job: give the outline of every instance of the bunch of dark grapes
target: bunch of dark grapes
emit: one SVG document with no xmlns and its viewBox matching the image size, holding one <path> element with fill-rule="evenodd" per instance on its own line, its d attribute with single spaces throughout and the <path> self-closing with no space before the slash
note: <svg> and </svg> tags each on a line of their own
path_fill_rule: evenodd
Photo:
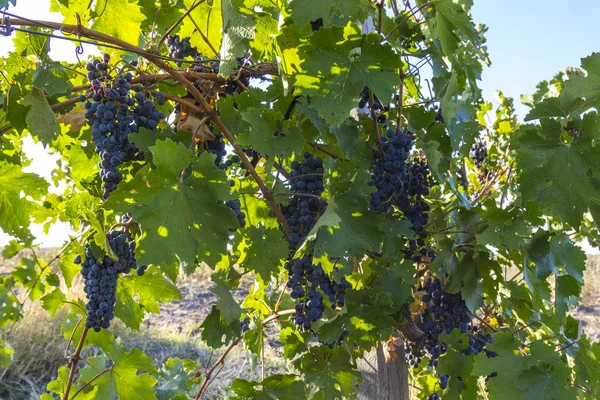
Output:
<svg viewBox="0 0 600 400">
<path fill-rule="evenodd" d="M 192 57 L 193 59 L 197 59 L 202 55 L 198 52 L 197 48 L 192 46 L 190 42 L 190 37 L 186 37 L 182 39 L 177 35 L 175 35 L 168 38 L 167 41 L 170 50 L 169 55 L 172 58 L 180 59 L 181 60 L 187 57 Z M 183 65 L 180 60 L 175 63 L 179 66 Z"/>
<path fill-rule="evenodd" d="M 375 111 L 377 115 L 376 119 L 378 124 L 385 124 L 387 120 L 387 116 L 383 112 L 388 112 L 390 108 L 389 104 L 385 105 L 374 95 L 374 99 L 372 107 L 373 111 Z M 370 94 L 369 93 L 369 88 L 365 86 L 359 95 L 358 110 L 365 110 L 369 105 Z"/>
<path fill-rule="evenodd" d="M 435 393 L 434 393 L 430 395 L 425 399 L 428 400 L 440 400 L 440 398 L 439 394 Z"/>
<path fill-rule="evenodd" d="M 245 218 L 245 214 L 241 211 L 241 204 L 238 198 L 233 200 L 227 200 L 225 203 L 226 206 L 230 208 L 235 215 L 241 228 L 244 228 L 246 224 Z"/>
<path fill-rule="evenodd" d="M 219 61 L 215 59 L 205 59 L 203 55 L 199 52 L 197 48 L 191 45 L 190 37 L 181 38 L 177 35 L 167 38 L 167 43 L 170 49 L 169 56 L 181 60 L 190 57 L 197 63 L 192 65 L 191 70 L 195 72 L 208 73 L 219 73 Z M 243 85 L 239 85 L 235 80 L 228 80 L 223 87 L 219 88 L 219 97 L 240 93 L 244 87 L 248 87 L 250 80 L 248 76 L 240 76 L 239 81 Z M 243 57 L 237 57 L 238 68 L 246 67 L 252 64 L 248 54 Z M 202 83 L 202 79 L 198 79 L 193 83 L 199 90 Z M 178 66 L 182 65 L 183 61 L 175 61 Z"/>
<path fill-rule="evenodd" d="M 289 278 L 286 285 L 292 291 L 291 296 L 294 300 L 299 300 L 295 307 L 296 313 L 294 316 L 294 321 L 296 325 L 306 330 L 311 329 L 311 323 L 316 321 L 321 318 L 325 309 L 324 296 L 327 296 L 332 308 L 343 307 L 344 303 L 344 295 L 347 290 L 351 289 L 351 285 L 343 277 L 339 284 L 331 279 L 323 269 L 321 264 L 314 265 L 312 261 L 312 254 L 308 254 L 301 258 L 290 260 L 286 263 Z"/>
<path fill-rule="evenodd" d="M 318 18 L 318 19 L 311 21 L 310 22 L 312 31 L 318 31 L 322 26 L 323 28 L 324 23 L 322 18 Z"/>
<path fill-rule="evenodd" d="M 425 256 L 433 259 L 436 253 L 424 247 L 427 234 L 423 228 L 428 222 L 430 206 L 425 202 L 424 197 L 428 195 L 433 182 L 431 178 L 429 166 L 421 157 L 410 157 L 412 146 L 412 134 L 407 132 L 398 134 L 392 129 L 388 129 L 385 137 L 381 137 L 381 148 L 373 150 L 375 160 L 369 185 L 374 186 L 377 190 L 371 194 L 370 210 L 380 213 L 392 212 L 396 207 L 412 225 L 412 230 L 417 234 L 417 239 L 408 241 L 408 247 L 405 251 L 405 258 L 419 263 Z"/>
<path fill-rule="evenodd" d="M 114 230 L 107 233 L 108 242 L 112 250 L 119 259 L 116 261 L 107 256 L 100 260 L 95 257 L 90 246 L 86 246 L 85 253 L 85 259 L 82 263 L 81 256 L 77 256 L 73 262 L 82 265 L 81 272 L 85 282 L 84 290 L 88 301 L 86 305 L 88 312 L 85 327 L 89 329 L 93 329 L 97 332 L 110 326 L 110 322 L 114 317 L 114 307 L 116 300 L 116 288 L 118 275 L 122 273 L 126 274 L 137 268 L 138 275 L 142 275 L 148 266 L 137 267 L 135 256 L 136 244 L 124 230 Z"/>
<path fill-rule="evenodd" d="M 323 160 L 318 157 L 314 157 L 309 152 L 305 152 L 303 161 L 293 161 L 291 164 L 292 171 L 290 175 L 290 188 L 293 193 L 292 201 L 282 209 L 284 215 L 288 223 L 291 233 L 288 238 L 289 245 L 291 249 L 295 249 L 306 237 L 314 225 L 318 216 L 323 212 L 328 203 L 323 199 L 319 198 L 322 194 L 324 189 L 323 182 Z"/>
<path fill-rule="evenodd" d="M 126 162 L 143 159 L 143 153 L 138 150 L 134 144 L 129 142 L 128 136 L 142 127 L 154 131 L 160 121 L 165 118 L 165 114 L 157 110 L 152 99 L 146 98 L 140 86 L 131 85 L 132 74 L 128 72 L 113 79 L 108 71 L 109 55 L 104 55 L 103 62 L 95 60 L 87 64 L 88 76 L 91 82 L 91 96 L 92 102 L 85 102 L 87 123 L 92 127 L 92 139 L 96 151 L 102 159 L 99 164 L 105 199 L 115 190 L 123 177 L 117 167 Z M 163 93 L 154 93 L 158 105 L 162 105 L 165 101 Z M 81 100 L 86 100 L 84 95 Z"/>
<path fill-rule="evenodd" d="M 244 333 L 250 329 L 250 318 L 246 317 L 244 318 L 243 318 L 240 324 L 240 325 L 242 332 L 243 333 Z"/>
<path fill-rule="evenodd" d="M 359 95 L 359 99 L 358 108 L 362 109 L 368 106 L 370 97 L 369 88 L 365 86 Z M 380 112 L 389 111 L 389 106 L 383 105 L 379 99 L 374 95 L 373 109 Z"/>
<path fill-rule="evenodd" d="M 480 168 L 484 162 L 487 156 L 487 148 L 485 142 L 481 139 L 477 139 L 476 143 L 475 143 L 471 149 L 470 154 L 476 166 Z"/>
<path fill-rule="evenodd" d="M 433 280 L 429 279 L 420 290 L 425 290 L 421 300 L 428 306 L 419 316 L 417 323 L 425 335 L 422 343 L 405 342 L 405 351 L 409 365 L 416 367 L 426 354 L 429 358 L 429 365 L 435 367 L 440 356 L 447 350 L 447 346 L 438 339 L 443 332 L 450 334 L 455 328 L 468 336 L 469 346 L 462 351 L 466 355 L 475 355 L 484 352 L 488 358 L 496 357 L 497 353 L 485 348 L 488 343 L 493 343 L 492 336 L 481 332 L 479 327 L 473 324 L 471 315 L 464 301 L 459 293 L 454 294 L 445 292 L 442 288 L 442 281 L 438 279 Z M 449 377 L 446 375 L 438 375 L 440 388 L 446 389 Z"/>
<path fill-rule="evenodd" d="M 217 133 L 214 140 L 200 142 L 198 146 L 203 146 L 208 153 L 216 155 L 215 164 L 218 168 L 222 169 L 226 169 L 225 165 L 223 161 L 227 155 L 226 145 L 222 134 Z"/>
</svg>

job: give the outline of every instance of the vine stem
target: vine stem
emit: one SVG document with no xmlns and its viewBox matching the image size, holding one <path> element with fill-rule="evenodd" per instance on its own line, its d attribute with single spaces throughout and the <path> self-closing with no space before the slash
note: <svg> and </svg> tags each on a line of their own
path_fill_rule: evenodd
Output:
<svg viewBox="0 0 600 400">
<path fill-rule="evenodd" d="M 63 397 L 63 400 L 68 400 L 69 398 L 70 389 L 71 389 L 78 363 L 80 359 L 80 354 L 83 348 L 84 343 L 89 329 L 88 328 L 84 328 L 77 347 L 70 361 L 71 366 L 67 384 Z"/>
<path fill-rule="evenodd" d="M 140 55 L 161 69 L 165 71 L 175 79 L 180 82 L 201 106 L 205 109 L 200 111 L 206 112 L 217 127 L 223 134 L 232 146 L 249 172 L 256 182 L 259 188 L 283 229 L 287 236 L 291 233 L 289 226 L 282 212 L 271 193 L 260 176 L 257 172 L 240 146 L 236 144 L 235 138 L 222 121 L 215 110 L 209 104 L 199 90 L 178 71 L 168 65 L 157 56 L 150 54 L 142 54 Z M 119 46 L 126 50 L 139 53 L 141 49 L 127 42 L 103 33 L 86 28 L 80 25 L 72 25 L 46 21 L 17 19 L 11 20 L 11 24 L 25 26 L 37 26 L 50 27 L 63 32 L 67 31 L 72 34 L 91 38 Z"/>
<path fill-rule="evenodd" d="M 231 351 L 243 338 L 240 337 L 234 339 L 225 350 L 221 356 L 215 362 L 209 370 L 205 373 L 205 377 L 199 390 L 194 400 L 199 400 L 208 387 L 210 383 L 210 379 L 215 369 L 219 367 L 224 361 L 227 356 Z M 278 312 L 276 312 L 262 321 L 262 325 L 266 325 L 275 320 L 280 316 L 291 315 L 296 313 L 296 309 L 291 309 Z"/>
</svg>

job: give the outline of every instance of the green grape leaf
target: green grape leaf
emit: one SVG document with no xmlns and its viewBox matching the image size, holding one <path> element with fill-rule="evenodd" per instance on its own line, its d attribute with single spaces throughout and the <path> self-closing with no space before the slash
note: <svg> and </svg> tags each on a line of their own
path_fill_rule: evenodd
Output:
<svg viewBox="0 0 600 400">
<path fill-rule="evenodd" d="M 191 14 L 191 18 L 186 18 L 182 21 L 178 33 L 181 38 L 190 37 L 190 41 L 191 45 L 197 48 L 199 52 L 208 58 L 218 56 L 213 50 L 213 48 L 218 52 L 221 45 L 221 31 L 224 19 L 222 17 L 221 0 L 216 0 L 212 1 L 205 1 L 193 10 Z M 192 0 L 187 0 L 183 3 L 188 7 L 196 3 Z M 203 35 L 198 34 L 195 27 L 201 27 Z M 212 44 L 212 49 L 208 44 Z"/>
<path fill-rule="evenodd" d="M 19 284 L 28 290 L 28 296 L 31 300 L 35 300 L 41 297 L 45 292 L 47 286 L 44 282 L 44 279 L 50 271 L 37 263 L 31 258 L 22 257 L 19 261 L 19 265 L 15 267 L 11 273 L 11 275 L 14 279 L 15 283 Z"/>
<path fill-rule="evenodd" d="M 577 305 L 581 299 L 582 283 L 576 280 L 573 276 L 563 275 L 556 278 L 555 304 L 556 310 L 556 314 L 560 321 L 564 322 L 569 305 Z"/>
<path fill-rule="evenodd" d="M 15 236 L 25 243 L 29 242 L 32 238 L 29 228 L 30 222 L 30 215 L 38 208 L 37 204 L 20 195 L 22 190 L 34 199 L 38 200 L 47 193 L 48 184 L 44 179 L 33 173 L 24 173 L 20 166 L 6 163 L 7 162 L 0 162 L 0 228 L 9 235 Z M 15 182 L 20 182 L 16 186 Z"/>
<path fill-rule="evenodd" d="M 18 254 L 18 252 L 25 248 L 23 244 L 18 241 L 13 239 L 8 244 L 3 247 L 2 252 L 2 257 L 5 259 L 9 259 L 13 257 Z"/>
<path fill-rule="evenodd" d="M 236 302 L 231 293 L 226 287 L 216 286 L 208 289 L 213 293 L 219 298 L 217 302 L 216 306 L 220 312 L 220 316 L 224 319 L 227 325 L 231 325 L 234 321 L 238 321 L 242 312 L 240 305 Z"/>
<path fill-rule="evenodd" d="M 280 112 L 272 111 L 266 111 L 254 108 L 251 108 L 242 113 L 243 120 L 247 122 L 250 129 L 239 135 L 237 142 L 241 145 L 251 146 L 260 153 L 271 156 L 278 156 L 289 157 L 295 152 L 301 152 L 304 144 L 302 136 L 302 131 L 298 128 L 290 125 L 288 120 L 278 128 L 277 123 L 281 124 L 283 117 Z M 286 135 L 285 137 L 275 136 L 274 133 L 276 130 Z"/>
<path fill-rule="evenodd" d="M 131 44 L 137 45 L 140 39 L 141 29 L 141 24 L 145 17 L 142 13 L 137 1 L 121 0 L 112 0 L 105 3 L 99 2 L 95 3 L 94 13 L 96 14 L 92 28 L 93 29 L 122 40 Z"/>
<path fill-rule="evenodd" d="M 516 207 L 504 209 L 499 208 L 494 201 L 489 201 L 485 203 L 486 210 L 484 211 L 477 207 L 474 211 L 478 213 L 481 219 L 485 220 L 487 225 L 483 231 L 478 236 L 478 241 L 498 247 L 505 247 L 511 250 L 516 250 L 522 247 L 524 243 L 522 237 L 530 235 L 530 229 L 527 221 L 523 218 L 522 211 Z"/>
<path fill-rule="evenodd" d="M 600 343 L 592 343 L 587 339 L 583 339 L 578 342 L 579 350 L 575 359 L 576 365 L 576 369 L 579 382 L 584 383 L 590 388 L 593 393 L 600 393 L 600 368 L 598 368 L 598 363 L 600 359 Z"/>
<path fill-rule="evenodd" d="M 600 99 L 600 53 L 594 53 L 591 55 L 582 59 L 581 60 L 581 67 L 587 71 L 587 76 L 578 71 L 570 72 L 569 75 L 569 79 L 565 82 L 562 90 L 560 96 L 573 101 L 576 99 L 585 98 L 588 103 L 593 103 Z"/>
<path fill-rule="evenodd" d="M 377 341 L 386 340 L 392 333 L 397 309 L 394 308 L 391 295 L 377 287 L 357 289 L 346 291 L 345 298 L 345 303 L 348 311 L 345 315 L 340 315 L 333 322 L 339 325 L 344 324 L 345 329 L 349 332 L 350 340 L 357 343 L 363 349 L 367 351 L 372 347 L 377 345 Z M 339 336 L 341 329 L 337 329 L 329 339 L 336 340 Z"/>
<path fill-rule="evenodd" d="M 81 23 L 82 26 L 87 28 L 89 27 L 90 13 L 91 15 L 90 2 L 87 0 L 70 0 L 66 1 L 62 0 L 51 0 L 50 12 L 60 12 L 64 18 L 63 23 L 68 24 L 72 24 Z"/>
<path fill-rule="evenodd" d="M 308 349 L 308 345 L 313 335 L 309 332 L 301 332 L 300 330 L 294 329 L 290 327 L 286 327 L 280 331 L 280 340 L 284 345 L 284 354 L 286 358 L 291 359 L 295 358 L 295 356 L 305 353 Z"/>
<path fill-rule="evenodd" d="M 287 243 L 283 238 L 282 233 L 279 229 L 268 229 L 261 227 L 249 227 L 243 231 L 244 236 L 241 236 L 237 249 L 240 255 L 237 263 L 247 270 L 255 271 L 262 281 L 267 282 L 273 276 L 277 276 L 280 268 L 281 260 L 284 259 L 289 251 Z"/>
<path fill-rule="evenodd" d="M 181 295 L 177 287 L 159 272 L 157 268 L 149 268 L 143 276 L 125 276 L 119 279 L 117 285 L 117 301 L 115 307 L 115 315 L 125 323 L 128 327 L 138 330 L 141 323 L 146 312 L 160 314 L 159 302 L 165 302 L 175 300 L 181 300 Z"/>
<path fill-rule="evenodd" d="M 57 311 L 64 306 L 64 302 L 68 299 L 67 298 L 64 293 L 59 288 L 55 288 L 53 291 L 48 293 L 41 298 L 43 308 L 47 311 L 54 317 Z"/>
<path fill-rule="evenodd" d="M 156 168 L 152 169 L 148 165 L 139 170 L 132 181 L 121 184 L 116 192 L 112 193 L 106 206 L 125 212 L 131 212 L 135 220 L 141 224 L 144 232 L 136 251 L 138 264 L 171 264 L 177 260 L 193 268 L 196 259 L 211 264 L 220 260 L 220 255 L 226 253 L 229 228 L 237 227 L 238 223 L 233 213 L 218 202 L 226 200 L 229 194 L 229 183 L 225 172 L 217 169 L 214 164 L 214 155 L 204 153 L 192 163 L 191 153 L 184 144 L 158 140 L 155 146 L 150 147 Z M 190 175 L 182 180 L 180 176 L 183 169 L 190 167 Z"/>
<path fill-rule="evenodd" d="M 305 385 L 298 375 L 289 375 L 275 374 L 259 382 L 249 381 L 241 379 L 234 379 L 231 385 L 231 390 L 239 396 L 234 398 L 245 399 L 271 400 L 288 399 L 302 399 L 306 398 L 305 391 Z"/>
<path fill-rule="evenodd" d="M 399 76 L 396 71 L 401 65 L 400 60 L 389 45 L 381 44 L 381 38 L 379 34 L 362 35 L 360 26 L 350 23 L 345 27 L 322 28 L 310 37 L 307 44 L 301 47 L 301 51 L 306 52 L 306 60 L 302 66 L 308 73 L 296 75 L 296 87 L 302 90 L 302 93 L 318 95 L 312 98 L 311 104 L 330 125 L 335 126 L 342 124 L 358 101 L 358 96 L 365 86 L 369 87 L 383 103 L 392 98 L 395 88 L 399 83 Z"/>
<path fill-rule="evenodd" d="M 174 3 L 169 0 L 161 0 L 157 1 L 151 0 L 138 0 L 138 3 L 145 18 L 142 23 L 142 29 L 152 29 L 152 26 L 158 32 L 168 29 L 179 20 L 185 11 L 182 2 L 178 2 Z M 189 18 L 186 18 L 182 23 L 186 23 Z M 194 19 L 197 17 L 195 14 Z M 206 2 L 201 3 L 205 4 Z"/>
<path fill-rule="evenodd" d="M 536 103 L 534 108 L 525 116 L 524 121 L 527 122 L 543 118 L 559 117 L 564 118 L 574 113 L 579 113 L 585 111 L 581 109 L 584 104 L 583 100 L 579 99 L 569 99 L 565 96 L 561 96 L 559 97 L 553 97 L 545 98 L 541 103 Z"/>
<path fill-rule="evenodd" d="M 15 350 L 7 343 L 4 341 L 0 340 L 0 368 L 7 370 L 13 362 Z"/>
<path fill-rule="evenodd" d="M 258 357 L 260 357 L 263 353 L 264 343 L 266 336 L 264 330 L 264 326 L 258 320 L 257 323 L 248 330 L 243 335 L 245 347 L 249 352 Z"/>
<path fill-rule="evenodd" d="M 543 280 L 552 274 L 558 275 L 561 269 L 583 284 L 583 273 L 585 269 L 585 265 L 586 257 L 584 251 L 573 243 L 566 234 L 553 235 L 545 231 L 541 230 L 536 232 L 526 249 L 529 257 L 536 263 L 536 273 L 539 278 Z"/>
<path fill-rule="evenodd" d="M 518 348 L 519 344 L 513 336 L 507 332 L 501 332 L 493 335 L 494 344 L 490 344 L 486 345 L 486 349 L 497 352 L 498 356 L 493 358 L 481 357 L 476 357 L 475 360 L 472 373 L 477 376 L 487 376 L 497 371 L 497 376 L 487 382 L 487 387 L 491 398 L 502 400 L 512 400 L 522 398 L 522 391 L 516 385 L 520 373 L 525 370 L 531 365 L 528 359 L 519 356 Z"/>
<path fill-rule="evenodd" d="M 99 169 L 98 164 L 99 160 L 96 156 L 90 158 L 82 147 L 77 145 L 78 146 L 71 146 L 63 151 L 63 157 L 69 162 L 69 174 L 71 178 L 77 182 L 93 180 L 97 175 L 98 177 Z"/>
<path fill-rule="evenodd" d="M 461 40 L 457 34 L 459 32 L 468 37 L 471 41 L 475 42 L 477 33 L 475 27 L 468 14 L 471 2 L 456 2 L 452 0 L 436 0 L 431 3 L 431 11 L 427 10 L 432 14 L 426 20 L 430 28 L 432 36 L 439 41 L 443 54 L 453 54 Z"/>
<path fill-rule="evenodd" d="M 47 384 L 46 389 L 51 392 L 58 394 L 62 399 L 69 377 L 69 366 L 62 366 L 58 369 L 56 378 Z M 80 387 L 74 382 L 71 390 L 78 390 Z M 56 398 L 51 395 L 49 400 L 53 400 Z M 94 392 L 97 388 L 92 388 Z M 89 390 L 87 394 L 89 395 Z M 89 400 L 89 396 L 87 397 Z"/>
<path fill-rule="evenodd" d="M 33 85 L 47 93 L 51 97 L 61 94 L 69 94 L 73 88 L 73 84 L 70 82 L 69 77 L 64 68 L 57 62 L 38 65 L 34 72 Z"/>
<path fill-rule="evenodd" d="M 461 291 L 461 296 L 472 313 L 483 303 L 483 294 L 485 293 L 488 298 L 494 299 L 498 291 L 499 279 L 502 275 L 500 265 L 495 261 L 489 258 L 488 253 L 473 253 L 469 252 L 461 259 L 455 274 L 450 282 L 447 286 L 447 290 L 451 292 L 456 292 Z"/>
<path fill-rule="evenodd" d="M 13 43 L 15 47 L 15 52 L 22 56 L 33 55 L 45 61 L 47 60 L 47 53 L 49 49 L 49 38 L 42 35 L 37 35 L 34 33 L 18 31 L 13 39 Z M 34 31 L 39 31 L 39 28 L 36 27 L 31 29 Z"/>
<path fill-rule="evenodd" d="M 364 254 L 364 251 L 378 248 L 383 239 L 383 235 L 379 228 L 381 221 L 376 213 L 368 210 L 368 199 L 372 188 L 367 184 L 371 177 L 365 170 L 357 170 L 341 163 L 336 172 L 339 176 L 337 180 L 332 180 L 328 188 L 330 196 L 326 210 L 317 222 L 308 236 L 309 240 L 317 233 L 317 248 L 331 255 L 339 256 Z"/>
<path fill-rule="evenodd" d="M 27 123 L 26 118 L 31 107 L 23 105 L 20 101 L 27 93 L 22 91 L 20 87 L 16 84 L 11 86 L 8 92 L 8 100 L 6 118 L 17 132 L 22 133 L 27 127 Z"/>
<path fill-rule="evenodd" d="M 522 399 L 527 400 L 531 400 L 543 398 L 550 400 L 565 400 L 577 398 L 577 392 L 573 387 L 567 386 L 568 381 L 571 374 L 571 369 L 561 361 L 559 354 L 552 348 L 540 342 L 537 342 L 532 345 L 532 357 L 539 359 L 526 369 L 520 372 L 515 385 L 524 391 Z M 538 350 L 544 347 L 542 354 L 538 354 Z"/>
<path fill-rule="evenodd" d="M 227 78 L 238 65 L 236 57 L 242 57 L 249 48 L 249 41 L 255 37 L 255 24 L 253 18 L 249 15 L 241 13 L 233 0 L 221 0 L 221 4 L 223 27 L 222 31 L 221 58 L 223 61 L 220 63 L 219 74 Z"/>
<path fill-rule="evenodd" d="M 574 138 L 571 144 L 564 143 L 561 139 L 561 128 L 558 123 L 543 119 L 540 126 L 523 126 L 517 149 L 518 165 L 523 171 L 519 178 L 520 190 L 525 201 L 532 201 L 538 203 L 541 208 L 550 209 L 555 216 L 575 227 L 579 227 L 583 215 L 586 211 L 589 200 L 598 196 L 596 180 L 600 170 L 600 158 L 591 143 L 591 138 L 587 137 Z"/>
<path fill-rule="evenodd" d="M 325 21 L 330 19 L 330 12 L 335 4 L 336 0 L 295 0 L 291 3 L 290 7 L 294 21 L 299 25 L 304 25 L 323 17 Z"/>
<path fill-rule="evenodd" d="M 159 400 L 167 399 L 171 399 L 179 394 L 187 392 L 187 382 L 194 378 L 194 372 L 185 367 L 188 362 L 177 358 L 169 358 L 159 372 L 160 376 L 159 384 L 155 388 L 157 391 L 157 396 Z"/>
<path fill-rule="evenodd" d="M 14 279 L 10 277 L 0 277 L 0 327 L 3 327 L 20 319 L 21 315 L 21 308 L 18 300 L 13 291 L 14 285 Z"/>
<path fill-rule="evenodd" d="M 402 263 L 399 262 L 387 267 L 381 272 L 375 272 L 379 284 L 387 294 L 388 292 L 393 302 L 395 308 L 400 309 L 404 304 L 409 303 L 412 297 L 412 289 L 410 285 L 416 282 L 413 276 L 413 263 L 410 261 L 406 261 Z"/>
<path fill-rule="evenodd" d="M 219 310 L 216 305 L 213 305 L 211 311 L 207 316 L 201 326 L 202 330 L 201 337 L 203 341 L 205 341 L 208 346 L 212 348 L 218 348 L 223 346 L 233 339 L 237 337 L 241 334 L 241 330 L 239 321 L 235 320 L 231 326 L 227 324 L 224 318 L 221 317 Z"/>
<path fill-rule="evenodd" d="M 321 400 L 338 398 L 342 396 L 347 396 L 355 392 L 355 384 L 362 382 L 362 378 L 359 372 L 355 370 L 351 360 L 350 354 L 342 347 L 336 347 L 332 350 L 325 346 L 316 346 L 310 348 L 309 352 L 296 360 L 294 362 L 295 367 L 299 370 L 303 372 L 305 382 L 315 387 L 315 392 L 312 399 Z"/>
<path fill-rule="evenodd" d="M 23 99 L 23 105 L 30 107 L 26 119 L 28 125 L 28 129 L 33 136 L 37 136 L 44 145 L 48 144 L 55 138 L 55 135 L 62 133 L 59 124 L 54 113 L 50 107 L 42 90 L 36 87 L 34 87 Z"/>
<path fill-rule="evenodd" d="M 108 359 L 103 356 L 88 357 L 88 365 L 80 369 L 79 373 L 78 384 L 82 385 L 98 375 L 104 373 L 93 381 L 93 386 L 97 387 L 96 398 L 101 399 L 112 399 L 117 397 L 125 399 L 139 400 L 146 399 L 157 399 L 154 387 L 158 381 L 151 375 L 147 373 L 139 373 L 144 372 L 157 373 L 150 358 L 144 354 L 138 348 L 134 348 L 129 352 L 118 352 L 115 357 L 109 358 L 114 364 L 110 367 L 106 367 Z"/>
</svg>

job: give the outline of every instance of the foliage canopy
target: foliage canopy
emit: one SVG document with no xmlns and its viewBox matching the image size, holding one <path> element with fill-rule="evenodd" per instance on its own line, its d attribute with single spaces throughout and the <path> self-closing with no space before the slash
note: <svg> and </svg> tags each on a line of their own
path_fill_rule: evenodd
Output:
<svg viewBox="0 0 600 400">
<path fill-rule="evenodd" d="M 0 228 L 15 239 L 2 252 L 5 258 L 33 245 L 32 223 L 42 224 L 45 230 L 58 221 L 70 224 L 75 235 L 50 264 L 26 256 L 11 274 L 0 278 L 0 328 L 22 319 L 22 306 L 14 292 L 24 293 L 54 315 L 63 306 L 70 310 L 63 324 L 64 338 L 79 344 L 69 364 L 61 368 L 43 398 L 197 399 L 204 393 L 217 364 L 204 370 L 192 360 L 171 359 L 159 366 L 138 349 L 127 349 L 109 330 L 84 330 L 85 299 L 71 296 L 81 268 L 72 261 L 89 244 L 96 254 L 114 257 L 106 233 L 128 212 L 135 223 L 127 227 L 137 242 L 137 263 L 151 266 L 143 276 L 122 276 L 117 282 L 115 316 L 131 329 L 138 329 L 148 313 L 160 313 L 160 303 L 182 298 L 174 282 L 205 264 L 214 271 L 212 292 L 219 297 L 202 326 L 202 339 L 212 348 L 230 348 L 242 343 L 253 357 L 261 357 L 265 325 L 278 323 L 285 357 L 293 362 L 295 373 L 267 377 L 260 383 L 237 378 L 231 385 L 232 398 L 353 398 L 362 380 L 356 361 L 373 348 L 399 334 L 419 342 L 405 331 L 424 309 L 422 284 L 430 277 L 442 278 L 445 292 L 460 294 L 477 324 L 494 338 L 486 347 L 499 356 L 464 354 L 467 337 L 456 330 L 442 337 L 446 347 L 435 368 L 422 363 L 411 374 L 419 399 L 436 392 L 449 399 L 594 399 L 600 396 L 600 346 L 589 341 L 568 311 L 580 301 L 586 258 L 577 241 L 584 239 L 598 246 L 600 154 L 594 147 L 600 136 L 600 53 L 582 59 L 581 69 L 570 69 L 542 82 L 526 102 L 531 109 L 522 124 L 516 121 L 512 99 L 503 97 L 497 109 L 483 99 L 477 83 L 488 60 L 483 27 L 471 21 L 471 0 L 438 0 L 409 2 L 356 0 L 112 0 L 95 2 L 52 0 L 50 9 L 65 16 L 62 24 L 10 16 L 10 0 L 0 0 L 0 8 L 9 9 L 3 20 L 16 48 L 0 61 Z M 60 30 L 68 40 L 89 40 L 109 55 L 112 74 L 130 72 L 147 97 L 161 91 L 167 100 L 156 107 L 168 117 L 154 129 L 141 128 L 128 137 L 146 157 L 120 165 L 122 181 L 105 201 L 91 126 L 85 124 L 85 104 L 92 98 L 85 62 L 73 64 L 52 60 L 48 53 Z M 407 242 L 418 240 L 403 212 L 376 212 L 370 205 L 374 157 L 388 128 L 413 138 L 412 157 L 427 161 L 434 183 L 425 199 L 430 208 L 426 243 L 438 256 L 405 261 Z M 344 278 L 352 287 L 337 308 L 328 307 L 308 332 L 291 321 L 295 303 L 285 285 L 287 260 L 309 254 L 338 283 Z M 290 220 L 284 215 L 295 195 L 289 175 L 305 152 L 323 158 L 323 194 L 327 207 L 318 214 L 304 240 L 289 253 Z M 29 135 L 59 159 L 52 167 L 52 184 L 65 188 L 57 193 L 43 177 L 25 171 L 31 162 L 23 152 L 23 139 Z M 169 52 L 166 37 L 188 38 L 198 56 L 179 59 Z M 236 153 L 243 163 L 219 168 L 221 154 L 205 150 L 209 142 L 227 141 L 227 158 Z M 231 295 L 246 273 L 256 281 L 241 305 Z M 9 337 L 0 349 L 0 367 L 8 367 L 12 356 Z M 239 199 L 245 226 L 227 204 Z M 81 351 L 94 347 L 99 352 L 78 365 Z M 441 391 L 435 374 L 449 376 L 448 388 Z M 473 159 L 473 148 L 485 146 L 485 158 Z"/>
</svg>

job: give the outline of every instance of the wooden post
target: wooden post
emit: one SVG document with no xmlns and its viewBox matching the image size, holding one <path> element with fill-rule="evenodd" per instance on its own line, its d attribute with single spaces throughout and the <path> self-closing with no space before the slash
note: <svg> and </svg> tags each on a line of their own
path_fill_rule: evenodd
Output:
<svg viewBox="0 0 600 400">
<path fill-rule="evenodd" d="M 397 358 L 386 363 L 383 345 L 381 345 L 365 355 L 366 356 L 358 361 L 358 366 L 363 376 L 364 381 L 359 390 L 357 398 L 361 400 L 409 400 L 408 370 L 408 366 L 406 362 L 403 346 L 396 347 L 396 352 Z"/>
</svg>

